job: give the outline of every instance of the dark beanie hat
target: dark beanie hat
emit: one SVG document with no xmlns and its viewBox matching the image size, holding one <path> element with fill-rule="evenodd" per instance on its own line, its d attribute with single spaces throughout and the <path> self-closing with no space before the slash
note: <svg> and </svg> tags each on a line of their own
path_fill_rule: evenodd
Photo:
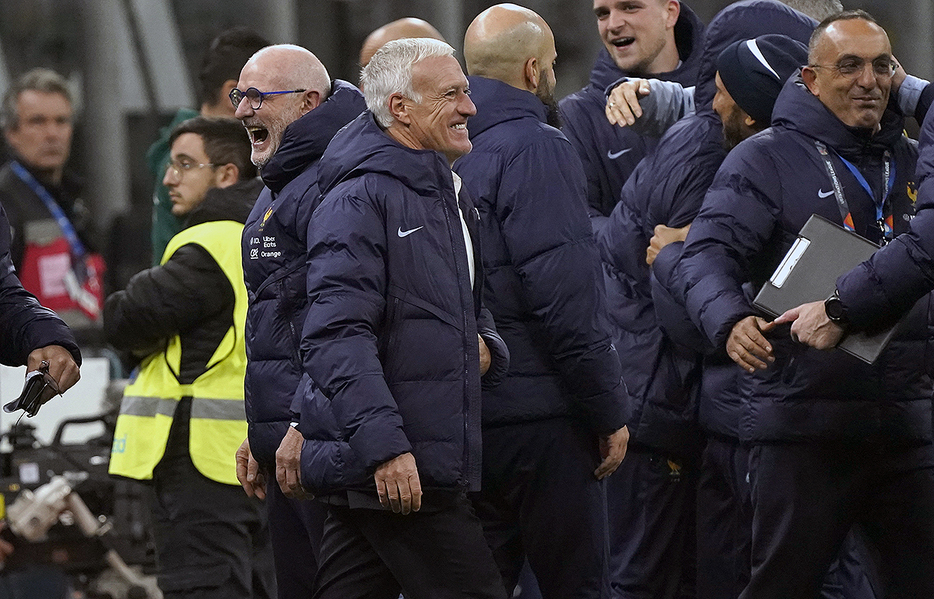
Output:
<svg viewBox="0 0 934 599">
<path fill-rule="evenodd" d="M 737 41 L 726 48 L 718 57 L 717 69 L 724 86 L 738 106 L 758 123 L 770 123 L 772 110 L 778 95 L 787 79 L 799 68 L 807 63 L 808 50 L 805 45 L 784 35 L 770 34 L 753 39 Z"/>
</svg>

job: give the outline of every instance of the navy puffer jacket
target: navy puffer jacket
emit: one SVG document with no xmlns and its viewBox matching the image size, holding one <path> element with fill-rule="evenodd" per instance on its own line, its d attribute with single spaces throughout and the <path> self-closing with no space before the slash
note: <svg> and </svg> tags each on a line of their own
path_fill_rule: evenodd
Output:
<svg viewBox="0 0 934 599">
<path fill-rule="evenodd" d="M 579 153 L 587 180 L 587 201 L 595 230 L 602 225 L 603 218 L 609 215 L 619 200 L 621 189 L 641 159 L 654 149 L 657 140 L 639 135 L 631 129 L 611 125 L 605 117 L 606 89 L 627 74 L 616 65 L 604 47 L 598 55 L 587 86 L 561 100 L 560 109 L 563 122 L 562 130 Z M 693 11 L 682 1 L 680 15 L 675 27 L 675 40 L 682 63 L 674 70 L 668 73 L 650 74 L 654 78 L 677 82 L 686 87 L 694 85 L 704 37 L 704 25 Z"/>
<path fill-rule="evenodd" d="M 891 315 L 905 313 L 919 299 L 934 289 L 934 111 L 930 111 L 925 118 L 921 132 L 919 155 L 916 172 L 917 189 L 916 214 L 909 226 L 908 231 L 874 254 L 872 258 L 838 280 L 837 285 L 853 329 L 864 329 L 878 323 Z"/>
<path fill-rule="evenodd" d="M 895 177 L 889 200 L 896 234 L 903 232 L 915 210 L 912 201 L 917 146 L 902 135 L 903 117 L 890 107 L 884 114 L 880 133 L 846 127 L 795 76 L 785 85 L 773 112 L 773 127 L 739 144 L 723 163 L 687 238 L 681 264 L 688 311 L 714 346 L 722 347 L 735 323 L 756 311 L 742 290 L 743 283 L 750 280 L 758 287 L 768 278 L 807 219 L 815 213 L 842 225 L 831 181 L 815 142 L 820 141 L 833 151 L 832 159 L 853 218 L 856 233 L 878 242 L 874 201 L 842 162 L 841 155 L 859 168 L 877 196 L 883 195 L 884 151 L 890 151 Z M 918 302 L 901 331 L 872 366 L 839 351 L 823 352 L 792 342 L 785 327 L 769 336 L 776 360 L 768 369 L 741 378 L 744 403 L 740 429 L 741 440 L 750 442 L 835 440 L 907 445 L 931 442 L 931 379 L 928 373 L 929 341 L 932 337 L 930 295 Z"/>
<path fill-rule="evenodd" d="M 625 425 L 625 387 L 620 376 L 619 358 L 609 339 L 599 261 L 584 203 L 585 181 L 576 152 L 561 132 L 545 123 L 547 108 L 535 95 L 494 79 L 469 77 L 473 99 L 478 112 L 468 123 L 473 150 L 454 165 L 476 202 L 480 215 L 486 283 L 483 300 L 496 320 L 498 332 L 510 348 L 511 367 L 502 384 L 483 394 L 483 425 L 511 424 L 565 416 L 581 419 L 597 434 L 609 434 Z"/>
<path fill-rule="evenodd" d="M 79 366 L 82 360 L 79 349 L 70 330 L 60 318 L 51 310 L 40 305 L 36 297 L 24 289 L 16 275 L 11 255 L 11 228 L 4 209 L 0 205 L 0 337 L 3 341 L 0 345 L 0 363 L 11 366 L 25 365 L 29 354 L 34 350 L 51 345 L 60 345 L 71 353 Z"/>
<path fill-rule="evenodd" d="M 302 343 L 305 370 L 321 391 L 305 396 L 299 427 L 306 439 L 302 451 L 302 485 L 319 495 L 348 490 L 376 493 L 372 475 L 378 465 L 409 451 L 414 455 L 423 489 L 480 490 L 480 386 L 477 318 L 483 316 L 479 308 L 482 279 L 478 234 L 471 234 L 476 270 L 473 290 L 469 276 L 467 252 L 452 173 L 445 159 L 438 152 L 405 148 L 382 131 L 367 111 L 336 136 L 321 161 L 322 200 L 309 226 L 308 309 Z M 477 216 L 461 189 L 460 208 L 470 229 L 477 230 Z"/>
<path fill-rule="evenodd" d="M 266 186 L 257 200 L 244 228 L 242 246 L 245 280 L 250 302 L 246 322 L 246 348 L 248 359 L 245 382 L 245 402 L 251 450 L 259 463 L 268 469 L 275 467 L 275 454 L 292 416 L 290 410 L 301 380 L 300 338 L 307 305 L 305 286 L 307 226 L 318 198 L 318 161 L 335 133 L 365 110 L 365 103 L 359 91 L 348 83 L 335 79 L 328 100 L 286 127 L 280 147 L 261 173 Z"/>
<path fill-rule="evenodd" d="M 623 188 L 621 200 L 597 236 L 605 271 L 611 316 L 618 334 L 614 341 L 623 359 L 624 378 L 632 396 L 633 414 L 629 431 L 636 442 L 676 453 L 692 452 L 700 441 L 697 400 L 702 347 L 689 338 L 668 337 L 659 326 L 659 320 L 679 317 L 684 309 L 665 303 L 671 313 L 657 317 L 646 252 L 656 224 L 679 228 L 692 223 L 725 155 L 721 120 L 711 107 L 715 89 L 716 61 L 721 51 L 734 42 L 770 33 L 780 33 L 806 43 L 817 22 L 802 14 L 772 0 L 748 0 L 727 6 L 714 17 L 707 29 L 704 50 L 700 57 L 696 94 L 697 112 L 679 121 L 664 135 L 654 153 L 643 160 Z M 738 406 L 737 395 L 729 389 L 729 376 L 708 373 L 705 396 Z M 674 247 L 658 255 L 654 269 L 666 270 L 670 277 L 678 257 Z M 727 422 L 712 424 L 725 434 L 736 429 L 736 419 L 717 405 L 709 415 L 725 415 Z M 710 358 L 708 365 L 715 365 L 718 358 Z"/>
</svg>

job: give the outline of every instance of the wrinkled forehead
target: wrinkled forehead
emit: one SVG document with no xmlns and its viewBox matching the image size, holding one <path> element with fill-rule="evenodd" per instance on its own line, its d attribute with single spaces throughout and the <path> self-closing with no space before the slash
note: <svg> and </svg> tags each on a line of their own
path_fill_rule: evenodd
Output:
<svg viewBox="0 0 934 599">
<path fill-rule="evenodd" d="M 284 89 L 289 86 L 284 86 L 284 80 L 286 80 L 289 66 L 284 57 L 271 53 L 266 53 L 253 58 L 246 64 L 241 72 L 237 87 L 243 92 L 250 87 L 254 87 L 263 92 Z"/>
<path fill-rule="evenodd" d="M 818 64 L 831 64 L 847 57 L 859 57 L 870 61 L 880 57 L 891 57 L 891 46 L 887 35 L 884 29 L 876 24 L 860 19 L 853 19 L 834 22 L 828 26 L 815 48 L 815 55 Z"/>
<path fill-rule="evenodd" d="M 438 56 L 423 59 L 412 66 L 412 88 L 416 93 L 423 94 L 439 93 L 452 88 L 467 87 L 467 80 L 457 59 L 452 56 Z"/>
</svg>

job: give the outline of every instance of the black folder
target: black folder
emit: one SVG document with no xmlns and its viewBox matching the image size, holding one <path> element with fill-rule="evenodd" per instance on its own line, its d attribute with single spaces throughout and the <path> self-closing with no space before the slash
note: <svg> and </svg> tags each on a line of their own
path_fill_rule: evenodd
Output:
<svg viewBox="0 0 934 599">
<path fill-rule="evenodd" d="M 756 296 L 754 303 L 756 307 L 775 317 L 794 307 L 807 303 L 826 299 L 834 292 L 837 278 L 871 257 L 880 246 L 818 215 L 812 215 L 799 232 L 799 236 L 775 271 Z M 838 348 L 870 364 L 875 361 L 895 333 L 897 324 L 873 334 L 861 333 L 846 334 L 839 344 Z"/>
</svg>

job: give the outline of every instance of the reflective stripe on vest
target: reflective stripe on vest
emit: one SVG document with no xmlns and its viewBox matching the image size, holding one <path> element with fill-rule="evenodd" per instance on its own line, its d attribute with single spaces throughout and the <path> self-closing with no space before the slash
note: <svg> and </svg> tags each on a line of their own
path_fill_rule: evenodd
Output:
<svg viewBox="0 0 934 599">
<path fill-rule="evenodd" d="M 176 407 L 182 397 L 192 397 L 189 449 L 194 466 L 207 477 L 218 482 L 237 486 L 235 453 L 247 434 L 244 406 L 243 384 L 246 362 L 244 338 L 247 298 L 241 262 L 240 241 L 243 225 L 232 221 L 218 221 L 196 225 L 181 232 L 170 241 L 162 260 L 163 265 L 182 245 L 195 244 L 205 248 L 224 272 L 234 289 L 234 322 L 208 362 L 206 371 L 190 384 L 182 386 L 177 378 L 181 362 L 181 339 L 176 334 L 162 352 L 148 356 L 140 366 L 138 377 L 126 388 L 116 426 L 109 473 L 141 480 L 151 479 L 153 470 L 162 458 Z"/>
</svg>

